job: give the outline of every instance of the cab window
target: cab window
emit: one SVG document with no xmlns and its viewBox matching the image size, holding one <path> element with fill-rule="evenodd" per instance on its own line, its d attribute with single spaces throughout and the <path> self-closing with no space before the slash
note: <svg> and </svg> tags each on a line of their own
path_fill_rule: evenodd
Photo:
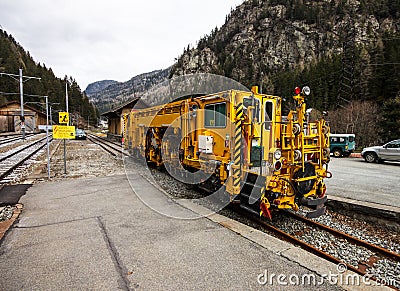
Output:
<svg viewBox="0 0 400 291">
<path fill-rule="evenodd" d="M 243 104 L 246 115 L 247 113 L 247 108 L 250 106 L 254 106 L 253 117 L 256 122 L 259 122 L 260 118 L 260 104 L 259 100 L 253 97 L 254 98 L 243 98 Z"/>
<path fill-rule="evenodd" d="M 265 103 L 265 128 L 266 130 L 270 130 L 271 126 L 271 123 L 273 119 L 273 102 L 268 101 L 266 102 Z"/>
<path fill-rule="evenodd" d="M 214 104 L 209 104 L 205 106 L 205 127 L 226 127 L 226 103 L 218 103 Z"/>
<path fill-rule="evenodd" d="M 343 137 L 331 137 L 331 143 L 345 143 L 345 138 Z"/>
</svg>

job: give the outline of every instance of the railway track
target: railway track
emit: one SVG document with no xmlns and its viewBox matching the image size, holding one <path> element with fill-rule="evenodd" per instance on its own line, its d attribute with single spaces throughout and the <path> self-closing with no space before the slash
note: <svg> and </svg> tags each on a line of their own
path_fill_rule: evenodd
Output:
<svg viewBox="0 0 400 291">
<path fill-rule="evenodd" d="M 282 214 L 290 218 L 305 224 L 302 231 L 297 230 L 291 233 L 262 218 L 259 218 L 259 214 L 249 208 L 249 212 L 240 211 L 240 213 L 259 225 L 268 232 L 272 233 L 279 237 L 296 245 L 314 254 L 338 265 L 346 266 L 346 269 L 354 272 L 362 276 L 368 276 L 368 278 L 379 282 L 383 282 L 388 286 L 396 290 L 400 289 L 400 283 L 395 273 L 387 278 L 383 278 L 376 274 L 371 273 L 374 263 L 380 260 L 390 261 L 398 266 L 400 272 L 400 254 L 381 247 L 358 238 L 336 229 L 294 213 L 289 211 Z M 315 244 L 311 241 L 304 240 L 302 234 L 308 232 L 314 236 L 318 236 L 316 230 L 329 233 L 344 243 L 337 247 L 344 251 L 346 245 L 363 249 L 368 250 L 370 255 L 363 260 L 359 260 L 357 266 L 342 258 L 340 258 L 325 251 L 323 246 Z"/>
<path fill-rule="evenodd" d="M 97 144 L 106 151 L 112 155 L 116 157 L 121 156 L 128 156 L 128 154 L 124 151 L 122 146 L 118 143 L 110 141 L 106 139 L 92 134 L 88 134 L 87 137 L 90 141 L 96 144 Z"/>
<path fill-rule="evenodd" d="M 291 212 L 287 212 L 286 214 L 305 223 L 310 226 L 326 231 L 338 237 L 345 239 L 349 242 L 369 249 L 375 253 L 379 254 L 386 257 L 400 262 L 400 254 L 391 251 L 387 249 L 357 238 L 346 233 L 338 230 L 334 228 L 329 227 L 323 224 L 313 220 L 297 214 Z"/>
<path fill-rule="evenodd" d="M 14 143 L 15 142 L 21 141 L 22 139 L 19 133 L 16 137 L 16 135 L 4 136 L 0 139 L 0 146 L 3 146 Z M 28 134 L 26 134 L 26 138 L 28 138 L 35 135 L 36 134 L 30 133 Z"/>
<path fill-rule="evenodd" d="M 46 137 L 37 140 L 32 142 L 27 145 L 25 144 L 12 149 L 4 153 L 0 154 L 0 184 L 8 183 L 12 182 L 21 177 L 24 170 L 30 166 L 37 156 L 41 154 L 41 150 L 46 146 Z"/>
</svg>

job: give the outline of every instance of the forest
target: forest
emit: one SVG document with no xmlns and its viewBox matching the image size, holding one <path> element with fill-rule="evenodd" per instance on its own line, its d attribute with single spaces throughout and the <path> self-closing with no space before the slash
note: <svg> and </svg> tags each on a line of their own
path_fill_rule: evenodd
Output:
<svg viewBox="0 0 400 291">
<path fill-rule="evenodd" d="M 365 146 L 371 144 L 400 138 L 400 35 L 387 35 L 374 47 L 369 50 L 369 63 L 363 57 L 365 49 L 356 49 L 349 78 L 345 77 L 343 58 L 341 54 L 326 57 L 301 70 L 292 70 L 273 75 L 271 79 L 275 93 L 279 93 L 285 96 L 290 96 L 293 86 L 299 85 L 309 85 L 312 89 L 312 94 L 308 103 L 314 108 L 330 112 L 329 119 L 333 131 L 337 133 L 357 133 L 358 144 Z"/>
<path fill-rule="evenodd" d="M 29 52 L 25 51 L 23 47 L 9 34 L 5 30 L 0 30 L 0 72 L 10 74 L 19 75 L 19 69 L 22 69 L 23 75 L 40 78 L 40 80 L 34 79 L 26 80 L 23 84 L 24 102 L 37 109 L 43 112 L 45 111 L 45 98 L 35 97 L 38 96 L 48 96 L 49 102 L 54 111 L 52 116 L 55 122 L 58 116 L 56 112 L 61 111 L 65 111 L 66 105 L 66 83 L 67 87 L 69 100 L 68 104 L 71 115 L 81 119 L 88 120 L 91 125 L 96 125 L 99 117 L 99 114 L 95 106 L 89 102 L 88 97 L 84 94 L 76 81 L 73 77 L 64 76 L 64 78 L 56 77 L 50 67 L 48 68 L 45 64 L 41 64 L 34 61 Z M 13 100 L 20 100 L 19 80 L 3 74 L 0 78 L 0 105 Z"/>
</svg>

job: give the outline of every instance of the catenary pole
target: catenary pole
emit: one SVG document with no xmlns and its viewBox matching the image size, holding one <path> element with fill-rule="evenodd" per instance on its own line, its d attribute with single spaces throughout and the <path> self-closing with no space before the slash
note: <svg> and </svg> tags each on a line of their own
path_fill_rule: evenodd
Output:
<svg viewBox="0 0 400 291">
<path fill-rule="evenodd" d="M 21 127 L 22 139 L 25 140 L 25 124 L 24 109 L 23 92 L 23 80 L 22 69 L 19 69 L 19 75 L 20 93 L 20 101 L 21 113 L 20 117 L 21 121 Z"/>
<path fill-rule="evenodd" d="M 66 111 L 69 115 L 68 100 L 68 81 L 66 80 L 65 88 L 66 102 Z M 67 172 L 66 157 L 66 139 L 64 139 L 64 169 L 64 173 L 66 176 Z M 69 125 L 69 119 L 67 125 L 68 127 Z"/>
<path fill-rule="evenodd" d="M 66 112 L 69 113 L 68 97 L 68 82 L 67 80 L 65 85 L 66 97 Z M 69 120 L 68 123 L 67 125 L 69 125 Z"/>
<path fill-rule="evenodd" d="M 47 155 L 47 165 L 48 175 L 48 179 L 50 179 L 50 157 L 49 140 L 49 109 L 48 100 L 48 96 L 45 96 L 46 102 L 46 137 Z"/>
</svg>

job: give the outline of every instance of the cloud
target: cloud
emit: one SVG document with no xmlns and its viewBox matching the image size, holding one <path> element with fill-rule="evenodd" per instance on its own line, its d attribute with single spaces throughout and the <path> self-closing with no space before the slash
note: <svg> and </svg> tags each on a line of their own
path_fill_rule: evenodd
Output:
<svg viewBox="0 0 400 291">
<path fill-rule="evenodd" d="M 166 67 L 173 64 L 174 58 L 178 57 L 189 43 L 193 45 L 203 36 L 208 33 L 216 26 L 222 25 L 231 8 L 241 3 L 243 0 L 232 0 L 216 1 L 212 0 L 194 1 L 173 0 L 123 1 L 119 0 L 109 1 L 101 0 L 95 1 L 67 0 L 58 1 L 48 0 L 22 0 L 14 1 L 0 0 L 0 25 L 18 41 L 34 58 L 38 62 L 44 63 L 54 71 L 57 76 L 62 77 L 66 75 L 73 76 L 84 90 L 88 83 L 104 79 L 127 80 L 137 74 Z"/>
</svg>

